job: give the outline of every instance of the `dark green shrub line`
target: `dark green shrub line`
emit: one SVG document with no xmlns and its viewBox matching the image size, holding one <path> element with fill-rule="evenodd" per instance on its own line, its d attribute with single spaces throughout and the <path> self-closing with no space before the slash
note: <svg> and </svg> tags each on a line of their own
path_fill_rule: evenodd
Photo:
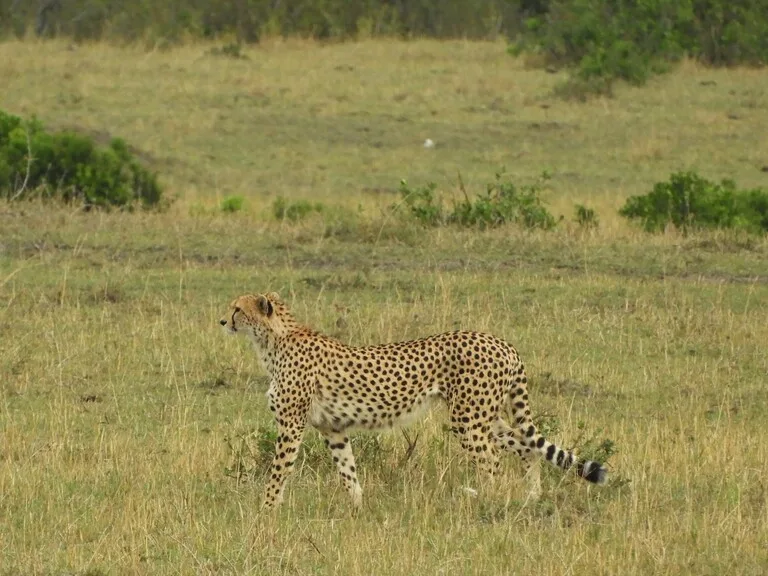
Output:
<svg viewBox="0 0 768 576">
<path fill-rule="evenodd" d="M 413 36 L 485 38 L 498 34 L 507 34 L 519 21 L 517 0 L 363 0 L 352 2 L 345 0 L 188 0 L 127 2 L 120 0 L 44 0 L 36 1 L 0 0 L 0 34 L 22 36 L 30 32 L 42 37 L 68 37 L 77 41 L 94 40 L 129 42 L 140 40 L 174 42 L 186 37 L 212 39 L 233 35 L 239 42 L 256 43 L 263 34 L 345 39 L 360 36 Z"/>
<path fill-rule="evenodd" d="M 323 39 L 345 39 L 370 36 L 461 38 L 487 38 L 504 35 L 512 40 L 511 53 L 533 55 L 532 60 L 548 67 L 563 67 L 571 70 L 570 79 L 555 90 L 562 96 L 584 98 L 593 93 L 610 94 L 616 79 L 641 85 L 652 75 L 668 70 L 673 63 L 687 55 L 716 66 L 741 64 L 764 65 L 768 60 L 768 8 L 765 0 L 365 0 L 354 2 L 343 0 L 178 0 L 171 2 L 125 2 L 118 0 L 42 0 L 35 2 L 0 0 L 0 36 L 23 36 L 32 31 L 39 37 L 65 37 L 80 41 L 145 42 L 153 46 L 171 46 L 185 38 L 221 39 L 227 42 L 208 54 L 244 59 L 241 43 L 257 43 L 262 35 L 302 36 Z"/>
<path fill-rule="evenodd" d="M 20 118 L 0 111 L 0 196 L 14 201 L 37 196 L 58 198 L 66 202 L 78 201 L 86 205 L 103 207 L 114 206 L 130 207 L 137 203 L 145 207 L 158 206 L 162 197 L 162 189 L 157 180 L 157 176 L 139 164 L 123 140 L 113 138 L 108 147 L 100 148 L 88 137 L 70 132 L 48 133 L 37 119 L 24 121 Z"/>
<path fill-rule="evenodd" d="M 715 66 L 740 64 L 763 65 L 768 61 L 768 9 L 765 0 L 364 0 L 357 2 L 342 0 L 177 0 L 173 2 L 125 2 L 118 0 L 42 0 L 35 2 L 0 0 L 0 36 L 23 36 L 32 31 L 39 37 L 68 37 L 76 41 L 103 40 L 121 42 L 143 41 L 153 46 L 170 46 L 186 38 L 221 39 L 227 42 L 208 54 L 244 59 L 241 43 L 257 43 L 262 35 L 302 36 L 323 39 L 344 39 L 371 36 L 490 38 L 501 34 L 511 39 L 511 53 L 533 55 L 532 60 L 549 67 L 564 67 L 571 71 L 570 78 L 556 90 L 561 96 L 583 98 L 595 93 L 610 94 L 616 79 L 641 85 L 652 75 L 665 71 L 685 54 Z"/>
<path fill-rule="evenodd" d="M 760 189 L 740 190 L 732 180 L 723 180 L 719 183 L 711 182 L 692 172 L 680 172 L 671 175 L 670 181 L 657 183 L 651 192 L 645 195 L 630 197 L 619 212 L 624 217 L 640 221 L 646 231 L 653 232 L 662 231 L 670 224 L 686 232 L 691 229 L 733 229 L 746 231 L 752 233 L 768 233 L 768 191 Z"/>
<path fill-rule="evenodd" d="M 623 80 L 633 84 L 642 84 L 652 75 L 668 70 L 670 65 L 686 55 L 715 66 L 740 64 L 763 65 L 768 61 L 768 8 L 764 0 L 535 0 L 521 3 L 532 6 L 521 32 L 516 35 L 510 49 L 513 54 L 535 54 L 542 65 L 571 69 L 570 79 L 557 90 L 563 95 L 583 97 L 591 93 L 610 93 L 615 80 Z"/>
</svg>

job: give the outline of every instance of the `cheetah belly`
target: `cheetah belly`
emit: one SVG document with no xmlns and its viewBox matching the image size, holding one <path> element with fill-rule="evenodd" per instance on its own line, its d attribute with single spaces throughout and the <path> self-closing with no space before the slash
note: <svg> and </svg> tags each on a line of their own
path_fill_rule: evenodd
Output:
<svg viewBox="0 0 768 576">
<path fill-rule="evenodd" d="M 437 403 L 442 399 L 442 394 L 437 389 L 430 389 L 414 397 L 402 398 L 377 395 L 366 398 L 351 398 L 347 395 L 341 394 L 334 396 L 320 394 L 313 400 L 309 416 L 310 423 L 318 429 L 383 431 L 406 426 L 418 421 Z"/>
</svg>

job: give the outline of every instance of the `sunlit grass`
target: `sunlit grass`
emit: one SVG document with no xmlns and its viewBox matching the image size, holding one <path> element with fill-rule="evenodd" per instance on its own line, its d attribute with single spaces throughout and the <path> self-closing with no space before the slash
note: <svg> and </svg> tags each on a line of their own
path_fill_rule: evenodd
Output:
<svg viewBox="0 0 768 576">
<path fill-rule="evenodd" d="M 38 114 L 47 124 L 124 137 L 158 170 L 176 201 L 166 213 L 98 213 L 41 203 L 0 204 L 0 573 L 154 574 L 191 573 L 316 574 L 762 574 L 768 565 L 767 416 L 768 248 L 765 238 L 723 233 L 645 235 L 615 214 L 627 195 L 642 193 L 676 169 L 693 167 L 712 178 L 732 177 L 745 186 L 761 185 L 767 129 L 764 74 L 745 70 L 711 71 L 690 64 L 642 89 L 620 88 L 617 98 L 578 105 L 550 98 L 556 76 L 523 68 L 500 44 L 374 41 L 339 45 L 270 41 L 239 61 L 204 56 L 209 46 L 191 46 L 167 53 L 56 43 L 0 43 L 1 106 L 13 113 Z M 222 336 L 216 322 L 229 300 L 240 292 L 278 290 L 305 322 L 354 345 L 412 338 L 455 328 L 487 330 L 516 344 L 530 373 L 533 409 L 554 440 L 588 450 L 612 441 L 611 482 L 600 488 L 547 469 L 540 503 L 527 502 L 519 465 L 508 457 L 494 482 L 476 476 L 445 429 L 446 411 L 437 410 L 408 433 L 418 441 L 409 459 L 401 433 L 353 438 L 365 500 L 362 514 L 354 516 L 319 437 L 310 431 L 280 512 L 260 512 L 265 457 L 258 447 L 274 428 L 263 397 L 267 384 L 247 343 Z M 530 181 L 546 168 L 554 174 L 545 193 L 553 214 L 565 216 L 554 231 L 423 229 L 391 210 L 399 178 L 436 181 L 448 198 L 458 193 L 458 171 L 471 190 L 480 190 L 503 165 L 515 181 Z M 272 203 L 277 196 L 323 203 L 325 209 L 295 223 L 275 221 Z M 601 226 L 587 231 L 573 222 L 575 203 L 596 209 Z M 226 196 L 243 196 L 243 209 L 230 213 L 220 209 Z"/>
</svg>

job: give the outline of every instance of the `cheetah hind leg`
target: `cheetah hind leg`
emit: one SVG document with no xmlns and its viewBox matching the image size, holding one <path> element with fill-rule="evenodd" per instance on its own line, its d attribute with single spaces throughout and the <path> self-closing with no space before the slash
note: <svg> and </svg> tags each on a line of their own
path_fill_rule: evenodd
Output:
<svg viewBox="0 0 768 576">
<path fill-rule="evenodd" d="M 343 432 L 335 432 L 328 430 L 321 430 L 320 432 L 324 438 L 326 446 L 330 449 L 333 460 L 336 465 L 343 485 L 345 489 L 351 497 L 353 504 L 356 509 L 360 508 L 362 504 L 362 490 L 357 477 L 354 457 L 349 439 Z"/>
<path fill-rule="evenodd" d="M 489 425 L 476 419 L 472 421 L 468 418 L 464 419 L 463 413 L 459 407 L 454 407 L 452 412 L 451 425 L 451 431 L 459 440 L 461 446 L 469 455 L 480 471 L 490 476 L 494 475 L 499 470 L 499 457 L 497 448 L 491 438 Z"/>
<path fill-rule="evenodd" d="M 541 495 L 540 466 L 540 461 L 541 455 L 522 443 L 518 438 L 515 430 L 506 423 L 500 416 L 493 424 L 491 430 L 491 435 L 494 442 L 499 451 L 513 452 L 519 456 L 523 463 L 527 485 L 527 498 L 534 501 L 538 500 Z"/>
</svg>

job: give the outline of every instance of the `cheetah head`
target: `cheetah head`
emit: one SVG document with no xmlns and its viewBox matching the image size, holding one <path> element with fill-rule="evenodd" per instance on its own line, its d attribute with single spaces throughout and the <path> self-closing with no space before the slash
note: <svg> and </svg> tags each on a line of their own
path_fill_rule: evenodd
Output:
<svg viewBox="0 0 768 576">
<path fill-rule="evenodd" d="M 240 296 L 231 302 L 227 313 L 219 322 L 227 334 L 232 335 L 242 333 L 260 339 L 272 333 L 280 334 L 285 331 L 285 324 L 283 320 L 283 312 L 288 312 L 278 294 L 273 291 L 266 294 L 249 294 Z"/>
</svg>

